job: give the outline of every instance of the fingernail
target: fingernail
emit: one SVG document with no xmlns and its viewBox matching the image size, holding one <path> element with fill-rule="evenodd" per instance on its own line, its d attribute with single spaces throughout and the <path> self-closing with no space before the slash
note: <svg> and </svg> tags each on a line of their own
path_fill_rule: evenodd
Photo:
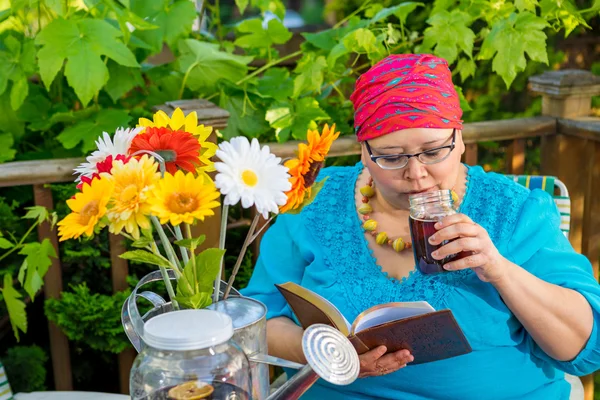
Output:
<svg viewBox="0 0 600 400">
<path fill-rule="evenodd" d="M 411 360 L 408 362 L 413 362 L 414 360 L 414 356 L 410 356 L 409 360 Z"/>
<path fill-rule="evenodd" d="M 438 258 L 439 254 L 439 252 L 437 251 L 435 251 L 431 253 L 432 257 L 437 258 Z"/>
<path fill-rule="evenodd" d="M 434 229 L 435 228 L 439 230 L 443 225 L 441 221 L 439 221 L 434 225 Z"/>
<path fill-rule="evenodd" d="M 432 235 L 431 237 L 430 235 L 429 242 L 433 244 L 434 243 L 436 239 L 436 235 Z"/>
</svg>

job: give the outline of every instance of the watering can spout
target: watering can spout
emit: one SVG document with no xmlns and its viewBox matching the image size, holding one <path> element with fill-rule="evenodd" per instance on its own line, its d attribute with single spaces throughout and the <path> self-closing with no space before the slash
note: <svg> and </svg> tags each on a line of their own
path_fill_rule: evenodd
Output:
<svg viewBox="0 0 600 400">
<path fill-rule="evenodd" d="M 358 355 L 349 340 L 334 328 L 323 324 L 315 324 L 305 330 L 302 341 L 303 351 L 308 363 L 297 373 L 281 386 L 276 392 L 269 396 L 266 400 L 296 400 L 303 394 L 320 378 L 336 385 L 348 385 L 357 379 L 360 367 Z"/>
</svg>

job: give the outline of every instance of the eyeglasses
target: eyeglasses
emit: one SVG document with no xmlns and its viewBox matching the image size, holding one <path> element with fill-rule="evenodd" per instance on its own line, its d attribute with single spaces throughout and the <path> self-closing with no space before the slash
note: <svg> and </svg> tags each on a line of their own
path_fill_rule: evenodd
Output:
<svg viewBox="0 0 600 400">
<path fill-rule="evenodd" d="M 408 163 L 410 158 L 415 157 L 422 163 L 426 165 L 436 164 L 445 160 L 450 154 L 455 147 L 455 141 L 456 129 L 454 129 L 451 138 L 452 140 L 450 145 L 438 147 L 414 154 L 381 155 L 377 156 L 373 155 L 370 146 L 367 141 L 364 142 L 370 157 L 373 162 L 383 169 L 390 170 L 404 168 Z"/>
</svg>

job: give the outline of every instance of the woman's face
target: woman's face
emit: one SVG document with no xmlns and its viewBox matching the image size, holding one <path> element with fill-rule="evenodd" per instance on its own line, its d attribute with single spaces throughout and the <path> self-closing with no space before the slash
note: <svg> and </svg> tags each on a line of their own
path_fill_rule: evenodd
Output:
<svg viewBox="0 0 600 400">
<path fill-rule="evenodd" d="M 461 156 L 464 152 L 465 148 L 460 130 L 456 130 L 455 141 L 455 147 L 447 158 L 440 162 L 427 165 L 422 163 L 415 157 L 411 157 L 405 167 L 392 170 L 383 169 L 371 160 L 364 141 L 362 145 L 362 162 L 368 169 L 378 190 L 385 198 L 389 202 L 396 205 L 400 204 L 405 205 L 408 195 L 429 190 L 452 189 L 457 183 L 461 170 Z M 413 154 L 451 144 L 453 129 L 417 128 L 400 130 L 368 141 L 373 155 Z"/>
</svg>

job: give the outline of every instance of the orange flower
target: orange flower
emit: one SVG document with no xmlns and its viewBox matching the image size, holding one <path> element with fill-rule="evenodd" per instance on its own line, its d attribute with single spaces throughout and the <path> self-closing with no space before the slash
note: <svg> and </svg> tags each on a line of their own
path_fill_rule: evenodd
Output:
<svg viewBox="0 0 600 400">
<path fill-rule="evenodd" d="M 341 132 L 335 132 L 335 124 L 332 125 L 331 130 L 326 123 L 320 136 L 317 130 L 312 131 L 308 129 L 307 135 L 307 139 L 309 144 L 310 150 L 310 156 L 312 161 L 323 161 L 327 155 L 334 140 L 338 138 Z"/>
<path fill-rule="evenodd" d="M 335 132 L 335 123 L 331 128 L 326 124 L 321 135 L 318 131 L 308 130 L 307 135 L 308 144 L 300 143 L 298 147 L 298 158 L 287 161 L 284 165 L 289 168 L 290 180 L 292 187 L 286 194 L 288 199 L 285 205 L 279 208 L 281 213 L 291 210 L 297 209 L 303 205 L 306 199 L 310 199 L 312 192 L 311 188 L 315 181 L 333 142 L 339 136 L 339 132 Z"/>
<path fill-rule="evenodd" d="M 129 152 L 132 155 L 140 151 L 151 151 L 161 156 L 165 161 L 166 170 L 171 174 L 175 174 L 178 168 L 188 172 L 196 173 L 196 168 L 200 163 L 199 159 L 201 146 L 197 138 L 190 133 L 183 131 L 174 131 L 165 127 L 147 127 L 142 134 L 138 134 L 133 140 Z M 140 157 L 144 154 L 137 154 L 136 156 Z"/>
</svg>

